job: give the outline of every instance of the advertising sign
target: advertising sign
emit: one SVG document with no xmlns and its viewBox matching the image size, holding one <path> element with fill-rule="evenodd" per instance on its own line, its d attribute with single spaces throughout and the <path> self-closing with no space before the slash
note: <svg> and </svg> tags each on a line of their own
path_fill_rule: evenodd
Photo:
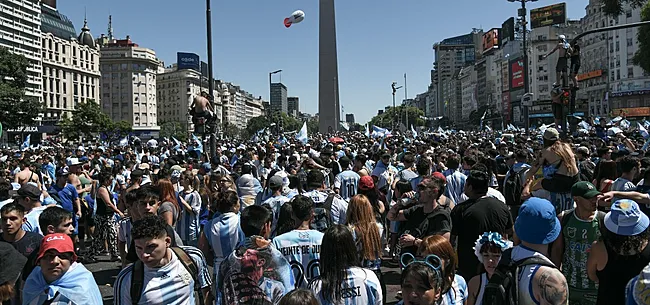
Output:
<svg viewBox="0 0 650 305">
<path fill-rule="evenodd" d="M 505 61 L 506 62 L 502 62 L 501 66 L 502 72 L 502 92 L 506 92 L 510 90 L 509 66 L 509 62 Z"/>
<path fill-rule="evenodd" d="M 584 73 L 577 75 L 578 82 L 579 81 L 581 81 L 593 78 L 599 77 L 603 75 L 603 70 L 596 70 L 585 73 Z"/>
<path fill-rule="evenodd" d="M 509 41 L 514 41 L 515 39 L 515 18 L 511 17 L 502 24 L 501 39 L 501 45 L 502 45 Z"/>
<path fill-rule="evenodd" d="M 530 11 L 530 23 L 532 29 L 542 27 L 565 23 L 567 18 L 566 15 L 566 3 L 560 3 L 540 8 L 534 9 Z"/>
<path fill-rule="evenodd" d="M 483 54 L 487 53 L 493 50 L 494 49 L 498 49 L 500 45 L 500 29 L 494 28 L 484 33 L 482 47 L 483 45 Z"/>
<path fill-rule="evenodd" d="M 188 53 L 178 52 L 177 55 L 177 62 L 178 70 L 189 69 L 191 69 L 200 72 L 200 63 L 199 56 L 196 54 L 192 53 Z"/>
<path fill-rule="evenodd" d="M 523 59 L 519 59 L 510 61 L 510 89 L 516 89 L 524 87 L 524 64 Z"/>
<path fill-rule="evenodd" d="M 635 108 L 623 108 L 615 109 L 611 112 L 615 115 L 625 117 L 639 117 L 650 116 L 650 107 L 637 107 Z"/>
</svg>

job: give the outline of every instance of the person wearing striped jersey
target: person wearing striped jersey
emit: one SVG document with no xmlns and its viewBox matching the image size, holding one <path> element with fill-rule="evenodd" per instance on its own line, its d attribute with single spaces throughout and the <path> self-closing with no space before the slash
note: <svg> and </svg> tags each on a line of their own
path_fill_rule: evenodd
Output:
<svg viewBox="0 0 650 305">
<path fill-rule="evenodd" d="M 283 255 L 289 262 L 293 271 L 296 282 L 296 287 L 304 288 L 314 278 L 320 274 L 319 266 L 321 255 L 320 256 L 323 233 L 310 229 L 310 224 L 314 217 L 314 202 L 310 197 L 302 196 L 297 196 L 290 202 L 292 209 L 292 218 L 297 225 L 296 229 L 284 234 L 278 236 L 273 239 L 273 244 Z"/>
<path fill-rule="evenodd" d="M 195 286 L 199 284 L 200 292 L 204 298 L 208 296 L 211 280 L 205 259 L 199 249 L 190 246 L 180 247 L 183 252 L 189 256 L 197 268 L 196 282 L 193 276 L 175 252 L 171 249 L 171 239 L 167 233 L 166 224 L 163 219 L 152 214 L 133 223 L 132 236 L 135 242 L 137 256 L 144 266 L 142 285 L 142 290 L 138 304 L 167 304 L 171 305 L 196 304 Z M 132 285 L 134 268 L 135 264 L 131 264 L 119 273 L 114 284 L 114 305 L 129 305 L 134 303 L 132 297 Z"/>
<path fill-rule="evenodd" d="M 315 293 L 322 305 L 378 305 L 383 304 L 382 291 L 380 282 L 374 272 L 359 266 L 359 260 L 352 232 L 346 225 L 332 225 L 325 233 L 323 237 L 321 263 L 322 267 L 320 275 L 313 280 L 309 286 Z"/>
<path fill-rule="evenodd" d="M 283 178 L 277 175 L 275 175 L 269 178 L 269 188 L 272 192 L 272 196 L 264 201 L 261 205 L 268 206 L 272 210 L 272 214 L 271 237 L 275 237 L 278 218 L 280 213 L 281 206 L 290 200 L 286 196 L 282 195 L 283 185 Z"/>
<path fill-rule="evenodd" d="M 351 163 L 350 159 L 345 156 L 339 159 L 339 163 L 344 171 L 335 176 L 334 182 L 334 191 L 341 196 L 344 200 L 349 202 L 349 200 L 357 194 L 358 185 L 360 178 L 359 174 L 349 169 L 350 163 Z"/>
<path fill-rule="evenodd" d="M 218 278 L 220 266 L 221 262 L 226 258 L 245 237 L 240 227 L 240 215 L 239 217 L 240 203 L 239 198 L 236 191 L 229 190 L 218 195 L 216 199 L 219 216 L 210 221 L 206 226 L 199 239 L 199 247 L 208 259 L 212 259 L 214 263 L 213 267 L 215 278 Z"/>
<path fill-rule="evenodd" d="M 307 175 L 307 181 L 308 191 L 302 194 L 312 199 L 315 208 L 319 208 L 324 207 L 330 195 L 331 191 L 328 190 L 325 185 L 325 177 L 321 171 L 317 170 L 311 170 Z M 348 203 L 337 195 L 331 195 L 335 197 L 332 199 L 331 210 L 328 212 L 332 223 L 337 224 L 346 224 L 346 216 Z"/>
</svg>

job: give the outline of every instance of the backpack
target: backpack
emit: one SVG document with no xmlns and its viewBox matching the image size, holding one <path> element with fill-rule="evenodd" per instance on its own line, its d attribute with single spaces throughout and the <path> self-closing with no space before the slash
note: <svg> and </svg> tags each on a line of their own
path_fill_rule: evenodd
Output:
<svg viewBox="0 0 650 305">
<path fill-rule="evenodd" d="M 331 208 L 336 194 L 330 193 L 325 201 L 321 207 L 316 207 L 314 210 L 314 218 L 311 224 L 310 223 L 310 228 L 314 230 L 318 230 L 320 232 L 324 232 L 333 224 L 331 216 Z"/>
<path fill-rule="evenodd" d="M 571 209 L 573 210 L 568 211 L 563 217 L 560 223 L 562 225 L 561 226 L 562 231 L 566 226 L 570 219 L 573 215 L 575 211 L 575 209 Z M 599 222 L 599 226 L 602 226 L 606 213 L 602 211 L 597 211 L 596 218 L 597 218 Z"/>
<path fill-rule="evenodd" d="M 512 168 L 509 172 L 508 179 L 504 183 L 503 194 L 506 200 L 506 205 L 510 206 L 514 206 L 521 205 L 521 196 L 523 189 L 523 182 L 520 175 L 521 171 L 526 170 L 528 168 L 523 168 L 516 172 Z"/>
<path fill-rule="evenodd" d="M 203 304 L 203 297 L 198 279 L 199 274 L 198 267 L 188 254 L 181 248 L 173 246 L 169 248 L 175 253 L 179 260 L 192 277 L 194 284 L 194 291 L 196 291 L 199 297 L 199 304 Z M 144 288 L 144 263 L 138 259 L 133 265 L 131 277 L 131 283 L 130 294 L 133 305 L 137 305 L 139 302 Z"/>
<path fill-rule="evenodd" d="M 547 267 L 558 268 L 543 258 L 534 256 L 518 261 L 512 261 L 511 257 L 512 253 L 512 248 L 503 252 L 501 259 L 494 273 L 486 285 L 482 301 L 482 305 L 514 305 L 519 304 L 519 275 L 520 267 L 530 265 L 538 265 Z"/>
</svg>

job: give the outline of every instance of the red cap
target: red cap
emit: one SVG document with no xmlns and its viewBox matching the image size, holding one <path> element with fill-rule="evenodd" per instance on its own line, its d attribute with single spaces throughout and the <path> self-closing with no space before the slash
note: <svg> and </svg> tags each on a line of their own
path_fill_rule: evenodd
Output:
<svg viewBox="0 0 650 305">
<path fill-rule="evenodd" d="M 72 239 L 68 235 L 59 233 L 46 235 L 43 239 L 39 251 L 38 256 L 36 261 L 38 262 L 45 254 L 49 250 L 55 250 L 61 253 L 73 253 L 73 258 L 76 262 L 77 257 L 74 251 L 74 247 Z"/>
<path fill-rule="evenodd" d="M 372 177 L 370 176 L 364 176 L 360 178 L 359 183 L 359 188 L 362 190 L 369 190 L 374 189 L 374 182 Z"/>
<path fill-rule="evenodd" d="M 433 175 L 433 177 L 444 180 L 446 181 L 446 177 L 440 172 L 434 172 Z"/>
</svg>

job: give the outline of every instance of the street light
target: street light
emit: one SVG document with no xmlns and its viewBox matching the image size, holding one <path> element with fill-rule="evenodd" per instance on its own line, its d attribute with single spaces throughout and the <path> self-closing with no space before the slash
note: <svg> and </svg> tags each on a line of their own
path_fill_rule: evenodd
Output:
<svg viewBox="0 0 650 305">
<path fill-rule="evenodd" d="M 392 97 L 393 109 L 394 113 L 396 111 L 395 94 L 398 89 L 402 88 L 402 86 L 397 86 L 397 82 L 393 81 L 391 85 L 392 91 Z M 395 119 L 393 119 L 392 122 L 393 123 L 392 130 L 396 129 L 395 128 Z"/>
<path fill-rule="evenodd" d="M 528 64 L 527 41 L 527 22 L 526 18 L 527 14 L 526 5 L 527 2 L 536 2 L 539 0 L 508 0 L 508 2 L 521 2 L 521 8 L 518 12 L 518 16 L 521 17 L 522 22 L 523 40 L 523 50 L 524 72 L 524 92 L 525 94 L 529 92 L 529 83 L 528 79 L 529 77 Z M 529 124 L 529 119 L 528 106 L 523 106 L 524 118 L 524 125 L 526 132 L 528 136 L 530 135 Z"/>
</svg>

